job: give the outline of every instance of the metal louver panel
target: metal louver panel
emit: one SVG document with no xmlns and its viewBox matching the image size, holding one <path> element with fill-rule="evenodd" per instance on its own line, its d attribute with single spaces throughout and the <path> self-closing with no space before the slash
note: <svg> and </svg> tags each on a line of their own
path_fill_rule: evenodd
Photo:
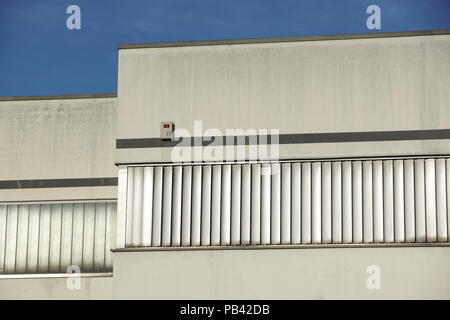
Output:
<svg viewBox="0 0 450 320">
<path fill-rule="evenodd" d="M 115 229 L 116 202 L 87 202 L 85 203 L 5 204 L 0 204 L 0 273 L 5 274 L 44 273 L 65 273 L 69 265 L 78 265 L 82 272 L 104 272 L 112 270 L 111 243 Z"/>
<path fill-rule="evenodd" d="M 449 242 L 449 170 L 450 160 L 445 158 L 427 159 L 346 160 L 332 161 L 288 161 L 269 163 L 159 166 L 153 167 L 128 167 L 128 186 L 127 221 L 132 227 L 127 226 L 127 239 L 134 239 L 126 246 L 196 246 L 316 244 L 338 243 Z"/>
</svg>

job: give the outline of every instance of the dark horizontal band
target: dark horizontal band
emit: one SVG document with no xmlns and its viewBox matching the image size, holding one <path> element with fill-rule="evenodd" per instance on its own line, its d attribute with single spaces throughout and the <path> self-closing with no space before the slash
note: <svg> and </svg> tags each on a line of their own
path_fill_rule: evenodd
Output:
<svg viewBox="0 0 450 320">
<path fill-rule="evenodd" d="M 23 180 L 6 180 L 0 181 L 0 189 L 19 189 L 42 188 L 52 188 L 75 187 L 86 187 L 109 186 L 117 186 L 118 182 L 118 177 L 106 177 L 104 178 L 82 178 L 60 179 L 45 179 Z"/>
<path fill-rule="evenodd" d="M 353 34 L 342 34 L 324 35 L 302 36 L 284 37 L 262 38 L 238 39 L 211 40 L 191 41 L 182 41 L 162 42 L 146 43 L 124 44 L 119 44 L 118 49 L 152 48 L 176 47 L 195 46 L 225 45 L 246 44 L 268 43 L 289 42 L 316 41 L 336 40 L 359 39 L 382 38 L 416 36 L 439 35 L 450 33 L 450 29 L 439 29 L 435 30 L 402 31 L 398 32 L 377 32 Z"/>
<path fill-rule="evenodd" d="M 213 246 L 189 246 L 181 247 L 183 246 L 175 247 L 129 247 L 112 249 L 111 252 L 125 252 L 166 251 L 199 251 L 222 250 L 258 250 L 301 249 L 320 249 L 343 248 L 409 248 L 432 247 L 450 247 L 450 243 L 446 242 L 406 242 L 402 243 L 398 242 L 392 243 L 384 242 L 382 243 L 331 243 L 315 244 L 311 243 L 307 244 L 285 244 L 257 245 L 235 245 Z"/>
<path fill-rule="evenodd" d="M 16 96 L 0 97 L 0 101 L 18 101 L 39 100 L 51 100 L 74 99 L 86 99 L 109 98 L 117 98 L 117 93 L 102 93 L 100 94 L 73 94 L 51 95 L 47 95 L 25 96 Z"/>
<path fill-rule="evenodd" d="M 436 130 L 419 130 L 397 131 L 354 132 L 322 133 L 288 134 L 282 134 L 278 135 L 278 144 L 290 144 L 348 142 L 392 141 L 409 140 L 425 140 L 450 139 L 450 129 L 440 129 Z M 116 139 L 116 149 L 145 148 L 158 148 L 173 147 L 179 145 L 182 141 L 184 146 L 208 146 L 214 142 L 214 145 L 242 145 L 271 144 L 273 136 L 269 135 L 265 136 L 258 135 L 246 136 L 231 136 L 209 137 L 192 137 L 182 138 L 178 141 L 169 141 L 158 138 Z"/>
</svg>

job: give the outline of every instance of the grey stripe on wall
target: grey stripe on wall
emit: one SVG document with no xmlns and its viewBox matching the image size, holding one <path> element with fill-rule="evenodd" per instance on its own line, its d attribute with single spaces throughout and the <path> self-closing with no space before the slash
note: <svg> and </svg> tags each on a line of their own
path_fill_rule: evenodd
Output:
<svg viewBox="0 0 450 320">
<path fill-rule="evenodd" d="M 45 179 L 23 180 L 6 180 L 0 181 L 0 189 L 19 189 L 42 188 L 51 188 L 74 187 L 86 187 L 109 186 L 117 186 L 118 182 L 117 177 L 106 177 L 104 178 L 83 178 L 61 179 Z"/>
<path fill-rule="evenodd" d="M 418 130 L 396 131 L 355 132 L 317 133 L 278 134 L 279 144 L 325 143 L 340 142 L 359 142 L 382 141 L 422 140 L 450 139 L 450 129 L 439 129 L 435 130 Z M 215 145 L 243 145 L 266 144 L 271 144 L 271 136 L 231 136 L 209 137 L 188 137 L 188 144 L 192 146 L 207 146 L 215 142 Z M 169 141 L 158 138 L 137 138 L 133 139 L 116 139 L 116 149 L 143 148 L 156 148 L 173 147 L 179 144 L 183 139 L 181 137 L 179 141 Z M 219 137 L 219 141 L 215 140 Z"/>
</svg>

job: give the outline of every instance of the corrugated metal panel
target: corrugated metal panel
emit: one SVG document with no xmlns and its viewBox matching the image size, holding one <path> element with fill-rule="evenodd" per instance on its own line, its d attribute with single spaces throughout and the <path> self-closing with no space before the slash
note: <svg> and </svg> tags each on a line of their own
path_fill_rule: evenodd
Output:
<svg viewBox="0 0 450 320">
<path fill-rule="evenodd" d="M 154 182 L 153 178 L 154 174 L 154 167 L 146 167 L 144 170 L 143 193 L 142 218 L 141 226 L 142 242 L 142 246 L 150 246 L 152 242 L 152 230 L 153 200 L 153 188 Z"/>
<path fill-rule="evenodd" d="M 302 163 L 301 168 L 301 243 L 306 244 L 311 243 L 311 163 Z"/>
<path fill-rule="evenodd" d="M 182 188 L 182 173 L 183 175 L 182 167 L 179 166 L 174 168 L 173 175 L 173 185 L 172 194 L 173 198 L 172 205 L 172 219 L 171 217 L 172 227 L 171 237 L 172 239 L 172 246 L 181 246 L 181 230 L 182 208 L 182 199 L 185 200 L 182 196 L 182 190 L 187 188 Z M 184 172 L 189 172 L 189 166 Z"/>
<path fill-rule="evenodd" d="M 201 245 L 205 246 L 210 245 L 211 229 L 211 177 L 212 179 L 211 171 L 211 167 L 212 166 L 208 165 L 203 167 L 202 178 L 202 192 L 201 199 L 202 203 L 201 214 Z"/>
<path fill-rule="evenodd" d="M 110 202 L 91 202 L 85 203 L 19 204 L 0 204 L 0 273 L 51 273 L 66 272 L 67 267 L 71 265 L 78 265 L 83 272 L 103 272 L 112 270 L 111 242 L 113 238 L 111 235 L 115 230 L 116 203 Z"/>
<path fill-rule="evenodd" d="M 193 169 L 193 175 L 192 180 L 193 178 L 192 191 L 192 201 L 191 224 L 192 231 L 191 240 L 191 245 L 196 246 L 201 245 L 201 212 L 202 206 L 201 208 L 202 200 L 202 166 L 195 166 Z"/>
<path fill-rule="evenodd" d="M 352 243 L 353 238 L 352 217 L 352 167 L 350 161 L 346 161 L 342 163 L 342 231 L 343 243 Z"/>
<path fill-rule="evenodd" d="M 242 166 L 242 174 L 241 179 L 242 183 L 241 188 L 241 196 L 242 200 L 241 211 L 241 245 L 247 245 L 251 243 L 251 182 L 251 165 L 247 164 Z"/>
<path fill-rule="evenodd" d="M 191 220 L 192 216 L 191 207 L 192 203 L 191 199 L 192 195 L 192 166 L 184 167 L 183 173 L 182 200 L 181 235 L 181 244 L 184 246 L 189 246 L 191 243 Z"/>
<path fill-rule="evenodd" d="M 271 183 L 271 214 L 270 212 L 271 220 L 270 222 L 271 226 L 271 234 L 270 236 L 271 240 L 270 244 L 280 244 L 281 240 L 281 168 L 279 164 L 272 164 Z"/>
<path fill-rule="evenodd" d="M 413 242 L 416 240 L 415 227 L 415 204 L 414 181 L 414 160 L 406 160 L 404 163 L 404 187 L 405 197 L 404 201 L 405 205 L 405 242 Z"/>
<path fill-rule="evenodd" d="M 321 182 L 321 163 L 315 161 L 312 165 L 311 198 L 311 233 L 312 243 L 321 243 L 321 227 L 322 223 L 321 218 L 322 208 L 321 203 L 322 197 Z"/>
<path fill-rule="evenodd" d="M 241 189 L 242 182 L 241 175 L 241 165 L 233 165 L 232 170 L 232 192 L 231 205 L 232 203 L 231 212 L 231 245 L 239 245 L 241 240 Z"/>
<path fill-rule="evenodd" d="M 261 195 L 261 164 L 253 164 L 251 174 L 252 175 L 251 180 L 251 234 L 251 244 L 260 244 L 261 234 L 260 236 L 261 224 L 261 199 L 260 201 Z"/>
<path fill-rule="evenodd" d="M 211 245 L 220 245 L 220 222 L 221 200 L 221 188 L 222 184 L 221 180 L 221 173 L 222 169 L 220 165 L 217 165 L 212 167 L 212 178 L 211 215 L 211 235 L 210 241 Z"/>
<path fill-rule="evenodd" d="M 436 189 L 435 168 L 435 164 L 434 159 L 425 159 L 425 200 L 426 228 L 426 242 L 435 242 L 437 239 L 436 214 Z"/>
<path fill-rule="evenodd" d="M 322 243 L 332 243 L 332 175 L 331 162 L 324 162 L 322 165 L 322 179 L 321 183 L 322 189 L 321 191 L 322 195 L 322 218 L 321 223 L 322 231 Z"/>
<path fill-rule="evenodd" d="M 352 217 L 353 239 L 353 243 L 363 243 L 363 209 L 362 205 L 363 201 L 362 195 L 363 191 L 362 176 L 362 166 L 361 161 L 357 161 L 352 163 Z"/>
<path fill-rule="evenodd" d="M 127 207 L 136 208 L 143 207 L 132 202 L 138 199 L 151 209 L 153 200 L 153 218 L 141 219 L 133 215 L 144 215 L 141 209 L 132 211 L 132 218 L 127 217 L 126 221 L 149 221 L 138 230 L 159 230 L 160 198 L 169 207 L 163 207 L 163 234 L 171 234 L 164 243 L 140 241 L 141 246 L 167 246 L 275 244 L 361 243 L 386 242 L 448 241 L 449 159 L 430 159 L 349 160 L 341 161 L 296 161 L 277 163 L 231 164 L 168 166 L 155 168 L 155 178 L 153 182 L 153 196 L 136 197 L 136 190 L 128 190 L 131 200 Z M 152 167 L 131 168 L 133 179 L 128 179 L 128 189 L 138 186 L 136 172 L 144 172 Z M 156 178 L 158 170 L 164 170 L 164 181 Z"/>
<path fill-rule="evenodd" d="M 414 174 L 415 180 L 414 188 L 415 186 L 415 208 L 416 238 L 416 242 L 426 242 L 426 227 L 425 204 L 425 178 L 424 159 L 417 159 L 414 163 L 415 170 Z"/>
<path fill-rule="evenodd" d="M 342 243 L 342 167 L 341 162 L 333 162 L 332 167 L 332 243 Z"/>
<path fill-rule="evenodd" d="M 282 166 L 282 179 L 281 177 L 282 183 L 281 192 L 282 196 L 281 201 L 281 244 L 291 244 L 291 163 L 283 163 Z"/>
</svg>

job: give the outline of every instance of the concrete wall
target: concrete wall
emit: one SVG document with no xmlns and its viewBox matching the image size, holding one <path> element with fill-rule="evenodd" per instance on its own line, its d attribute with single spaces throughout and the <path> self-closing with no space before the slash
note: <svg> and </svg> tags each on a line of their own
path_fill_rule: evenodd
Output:
<svg viewBox="0 0 450 320">
<path fill-rule="evenodd" d="M 450 299 L 450 247 L 429 247 L 427 248 L 357 248 L 229 250 L 126 252 L 114 252 L 114 298 L 125 299 Z M 369 290 L 365 284 L 371 274 L 367 274 L 367 267 L 373 265 L 380 266 L 381 286 L 379 290 Z"/>
<path fill-rule="evenodd" d="M 120 49 L 118 82 L 119 106 L 118 138 L 159 138 L 160 121 L 174 121 L 177 128 L 186 128 L 194 135 L 194 120 L 203 120 L 203 129 L 216 128 L 225 133 L 225 128 L 279 129 L 281 134 L 442 129 L 450 129 L 450 34 L 440 35 L 275 43 L 219 45 Z M 447 140 L 418 140 L 414 141 L 393 141 L 305 144 L 288 144 L 280 146 L 280 158 L 315 158 L 324 157 L 435 154 L 449 154 L 450 146 Z M 121 163 L 171 161 L 171 148 L 132 148 L 117 150 L 117 161 Z"/>
<path fill-rule="evenodd" d="M 114 156 L 117 119 L 117 98 L 105 97 L 79 99 L 75 98 L 67 99 L 56 97 L 52 99 L 30 100 L 17 99 L 0 101 L 0 180 L 59 179 L 117 177 L 117 169 L 114 164 Z M 117 188 L 114 186 L 100 187 L 38 188 L 0 189 L 0 201 L 63 200 L 110 198 L 117 198 Z"/>
<path fill-rule="evenodd" d="M 67 278 L 48 278 L 26 279 L 0 279 L 0 300 L 15 299 L 30 299 L 34 300 L 47 299 L 112 299 L 113 277 L 90 277 L 90 278 L 80 278 L 80 289 L 68 289 L 67 284 Z"/>
</svg>

